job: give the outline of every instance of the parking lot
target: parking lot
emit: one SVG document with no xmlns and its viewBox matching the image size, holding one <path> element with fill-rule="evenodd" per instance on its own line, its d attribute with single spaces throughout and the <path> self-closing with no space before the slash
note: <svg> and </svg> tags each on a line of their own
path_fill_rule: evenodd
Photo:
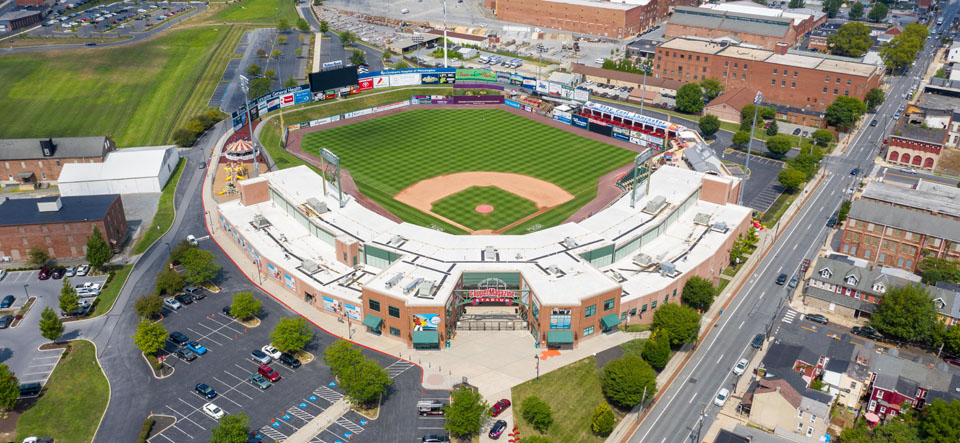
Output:
<svg viewBox="0 0 960 443">
<path fill-rule="evenodd" d="M 748 181 L 748 185 L 744 188 L 743 204 L 759 212 L 766 212 L 780 196 L 784 190 L 777 179 L 777 175 L 784 166 L 783 162 L 756 155 L 752 155 L 750 159 L 750 166 L 751 174 Z M 724 161 L 735 163 L 726 165 L 734 176 L 743 177 L 743 167 L 746 157 L 746 153 L 741 151 L 733 150 L 729 152 L 722 152 L 721 157 Z"/>
<path fill-rule="evenodd" d="M 136 4 L 115 3 L 95 7 L 80 11 L 81 6 L 53 13 L 44 20 L 41 26 L 34 30 L 31 35 L 41 37 L 98 37 L 102 34 L 112 37 L 128 35 L 132 32 L 142 32 L 192 11 L 197 7 L 186 3 Z"/>
</svg>

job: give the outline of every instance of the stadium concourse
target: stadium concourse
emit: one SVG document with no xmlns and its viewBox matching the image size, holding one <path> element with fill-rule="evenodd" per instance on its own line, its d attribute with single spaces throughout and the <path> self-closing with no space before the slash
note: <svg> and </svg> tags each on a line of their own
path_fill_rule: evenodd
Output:
<svg viewBox="0 0 960 443">
<path fill-rule="evenodd" d="M 486 235 L 456 236 L 408 223 L 397 223 L 359 204 L 353 196 L 339 194 L 335 183 L 327 182 L 305 166 L 276 171 L 238 182 L 239 199 L 217 205 L 217 223 L 255 263 L 263 279 L 271 279 L 316 310 L 361 323 L 368 334 L 383 334 L 417 348 L 444 348 L 459 329 L 498 328 L 528 330 L 531 347 L 570 348 L 608 331 L 613 332 L 620 323 L 649 323 L 658 304 L 679 302 L 678 294 L 687 278 L 697 275 L 714 281 L 727 264 L 732 242 L 749 227 L 750 209 L 735 204 L 741 183 L 737 178 L 693 171 L 681 166 L 663 166 L 650 176 L 649 188 L 641 182 L 634 203 L 628 192 L 604 209 L 579 223 L 568 223 L 524 235 Z"/>
</svg>

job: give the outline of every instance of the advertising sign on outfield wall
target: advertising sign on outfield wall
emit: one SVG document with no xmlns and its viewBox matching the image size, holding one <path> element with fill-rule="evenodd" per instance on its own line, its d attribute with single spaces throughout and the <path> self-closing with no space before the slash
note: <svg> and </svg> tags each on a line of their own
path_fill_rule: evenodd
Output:
<svg viewBox="0 0 960 443">
<path fill-rule="evenodd" d="M 251 121 L 256 121 L 259 117 L 259 107 L 255 106 L 251 106 L 249 110 L 249 113 Z M 309 96 L 309 91 L 308 94 Z"/>
<path fill-rule="evenodd" d="M 538 80 L 536 84 L 536 90 L 539 92 L 544 93 L 548 93 L 549 89 L 548 82 L 540 80 Z"/>
<path fill-rule="evenodd" d="M 308 90 L 302 90 L 294 93 L 294 104 L 299 104 L 309 102 L 311 101 L 311 92 Z"/>
<path fill-rule="evenodd" d="M 454 104 L 493 104 L 504 103 L 504 97 L 500 95 L 493 96 L 454 96 L 453 99 Z"/>
<path fill-rule="evenodd" d="M 522 86 L 526 88 L 533 89 L 537 88 L 536 87 L 536 80 L 535 78 L 523 77 L 523 79 Z"/>
<path fill-rule="evenodd" d="M 388 76 L 391 87 L 403 86 L 420 85 L 421 83 L 421 74 L 411 73 L 403 73 L 405 74 L 400 74 Z"/>
<path fill-rule="evenodd" d="M 439 84 L 440 79 L 438 74 L 420 74 L 421 85 L 435 85 Z"/>
<path fill-rule="evenodd" d="M 372 78 L 367 78 L 363 79 L 359 79 L 358 81 L 358 85 L 357 89 L 361 91 L 369 90 L 374 88 L 374 79 Z"/>
<path fill-rule="evenodd" d="M 294 94 L 290 93 L 292 94 L 286 94 L 280 97 L 280 104 L 281 108 L 283 108 L 294 105 L 295 103 L 294 98 Z"/>
<path fill-rule="evenodd" d="M 456 69 L 456 82 L 469 81 L 482 81 L 497 82 L 497 75 L 494 71 L 483 69 Z"/>
<path fill-rule="evenodd" d="M 573 99 L 578 101 L 585 102 L 589 100 L 589 91 L 582 89 L 575 89 Z"/>
<path fill-rule="evenodd" d="M 572 113 L 558 110 L 555 108 L 552 116 L 554 120 L 559 121 L 566 124 L 571 124 L 571 114 Z"/>
<path fill-rule="evenodd" d="M 573 114 L 571 117 L 571 122 L 573 126 L 583 129 L 587 129 L 589 124 L 587 118 L 581 115 Z"/>
<path fill-rule="evenodd" d="M 374 88 L 385 88 L 390 86 L 389 78 L 385 76 L 377 76 L 372 78 Z"/>
<path fill-rule="evenodd" d="M 518 109 L 522 109 L 522 105 L 519 103 L 515 101 L 509 99 L 505 99 L 504 102 L 505 105 Z"/>
</svg>

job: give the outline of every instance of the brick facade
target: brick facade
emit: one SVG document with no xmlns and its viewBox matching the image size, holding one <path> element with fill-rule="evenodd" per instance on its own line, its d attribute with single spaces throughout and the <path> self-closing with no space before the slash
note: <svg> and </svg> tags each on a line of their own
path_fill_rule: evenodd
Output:
<svg viewBox="0 0 960 443">
<path fill-rule="evenodd" d="M 39 155 L 33 158 L 9 159 L 0 161 L 0 181 L 9 182 L 21 181 L 16 177 L 21 173 L 33 173 L 36 181 L 49 182 L 54 182 L 58 180 L 63 165 L 70 163 L 102 163 L 108 152 L 116 150 L 116 143 L 109 138 L 105 138 L 106 144 L 98 155 L 86 157 L 44 157 Z"/>
<path fill-rule="evenodd" d="M 127 225 L 121 199 L 118 195 L 102 220 L 94 220 L 79 222 L 35 224 L 28 224 L 17 226 L 0 226 L 0 256 L 10 256 L 15 261 L 26 260 L 30 249 L 38 247 L 44 250 L 53 258 L 83 257 L 86 253 L 86 238 L 93 233 L 94 225 L 98 228 L 110 246 L 121 245 L 126 235 Z"/>
<path fill-rule="evenodd" d="M 499 20 L 541 27 L 608 37 L 625 38 L 636 35 L 654 26 L 669 14 L 672 7 L 681 5 L 692 6 L 697 5 L 697 0 L 650 0 L 645 4 L 630 8 L 602 7 L 609 2 L 599 1 L 579 1 L 575 3 L 568 3 L 560 1 L 532 0 L 484 0 L 484 6 L 492 11 Z M 599 6 L 591 6 L 594 2 Z"/>
<path fill-rule="evenodd" d="M 930 170 L 934 170 L 938 165 L 943 144 L 910 139 L 896 135 L 890 135 L 890 145 L 887 149 L 887 161 L 891 163 L 918 168 Z"/>
</svg>

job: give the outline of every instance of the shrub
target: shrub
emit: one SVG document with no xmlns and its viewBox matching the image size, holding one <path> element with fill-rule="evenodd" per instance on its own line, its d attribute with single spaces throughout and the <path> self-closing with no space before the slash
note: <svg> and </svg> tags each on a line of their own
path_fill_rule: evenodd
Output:
<svg viewBox="0 0 960 443">
<path fill-rule="evenodd" d="M 155 423 L 155 420 L 151 418 L 148 418 L 144 420 L 138 442 L 143 443 L 147 442 L 147 438 L 149 437 L 153 427 Z"/>
<path fill-rule="evenodd" d="M 598 435 L 603 436 L 609 435 L 613 430 L 615 423 L 615 416 L 607 403 L 601 403 L 594 409 L 591 421 L 591 427 L 593 432 Z"/>
<path fill-rule="evenodd" d="M 521 407 L 523 418 L 533 426 L 538 431 L 543 432 L 547 430 L 553 422 L 552 413 L 548 404 L 534 395 L 523 400 Z"/>
<path fill-rule="evenodd" d="M 172 135 L 172 139 L 174 143 L 181 147 L 188 147 L 193 146 L 196 141 L 196 134 L 186 129 L 177 129 Z"/>
</svg>

